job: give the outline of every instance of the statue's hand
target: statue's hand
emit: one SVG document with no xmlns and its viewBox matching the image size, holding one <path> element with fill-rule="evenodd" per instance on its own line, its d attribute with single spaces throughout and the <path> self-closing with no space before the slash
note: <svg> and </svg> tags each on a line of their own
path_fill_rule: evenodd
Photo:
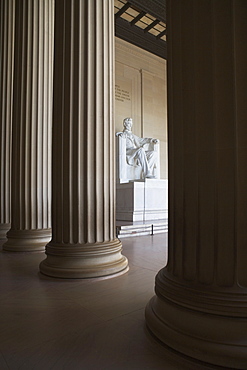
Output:
<svg viewBox="0 0 247 370">
<path fill-rule="evenodd" d="M 160 141 L 157 139 L 151 139 L 151 143 L 152 141 L 155 145 L 156 144 Z"/>
<path fill-rule="evenodd" d="M 116 135 L 117 138 L 119 136 L 122 137 L 124 136 L 124 132 L 117 132 Z"/>
</svg>

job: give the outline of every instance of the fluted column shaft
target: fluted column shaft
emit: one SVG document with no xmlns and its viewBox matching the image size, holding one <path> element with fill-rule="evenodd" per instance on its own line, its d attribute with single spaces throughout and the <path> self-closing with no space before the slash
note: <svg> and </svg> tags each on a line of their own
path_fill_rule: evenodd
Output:
<svg viewBox="0 0 247 370">
<path fill-rule="evenodd" d="M 53 147 L 53 194 L 52 217 L 52 239 L 46 249 L 47 259 L 41 263 L 41 272 L 50 276 L 74 278 L 94 277 L 112 274 L 127 270 L 127 259 L 121 255 L 122 244 L 115 236 L 115 183 L 113 99 L 114 47 L 113 41 L 114 34 L 113 1 L 89 0 L 82 1 L 62 0 L 56 3 L 55 18 L 55 59 L 54 92 Z"/>
<path fill-rule="evenodd" d="M 246 68 L 247 58 L 246 36 L 247 28 L 247 3 L 242 0 L 220 0 L 180 1 L 168 1 L 168 26 L 169 31 L 168 50 L 169 142 L 169 242 L 168 265 L 157 274 L 156 281 L 156 296 L 149 304 L 146 312 L 148 325 L 156 336 L 171 347 L 197 359 L 223 366 L 245 369 L 247 362 L 247 213 L 247 119 L 246 96 L 247 72 Z"/>
<path fill-rule="evenodd" d="M 14 34 L 14 22 L 15 0 L 0 0 L 0 42 L 1 48 L 0 71 L 0 169 L 0 239 L 6 238 L 6 233 L 10 228 L 11 216 L 10 207 L 10 192 L 11 158 L 11 140 L 12 118 L 13 79 L 13 68 Z"/>
<path fill-rule="evenodd" d="M 10 251 L 29 251 L 44 250 L 46 244 L 51 238 L 51 217 L 50 213 L 51 191 L 51 135 L 52 101 L 53 53 L 53 29 L 54 5 L 53 0 L 23 0 L 16 1 L 15 22 L 14 76 L 13 113 L 12 178 L 12 201 L 11 211 L 12 215 L 11 228 L 7 235 L 8 239 L 3 248 Z"/>
</svg>

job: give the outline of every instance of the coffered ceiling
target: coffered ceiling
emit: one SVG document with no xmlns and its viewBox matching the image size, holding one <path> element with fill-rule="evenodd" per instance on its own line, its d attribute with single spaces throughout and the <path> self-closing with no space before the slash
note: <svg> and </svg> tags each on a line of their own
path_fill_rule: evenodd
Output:
<svg viewBox="0 0 247 370">
<path fill-rule="evenodd" d="M 166 15 L 165 0 L 114 0 L 115 16 L 115 33 L 117 37 L 121 38 L 154 54 L 166 59 L 167 54 L 166 49 Z"/>
</svg>

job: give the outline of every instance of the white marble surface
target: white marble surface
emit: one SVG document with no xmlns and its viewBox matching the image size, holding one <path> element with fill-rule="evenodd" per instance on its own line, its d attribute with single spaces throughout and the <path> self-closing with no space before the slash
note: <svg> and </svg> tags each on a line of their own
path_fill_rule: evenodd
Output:
<svg viewBox="0 0 247 370">
<path fill-rule="evenodd" d="M 117 203 L 116 204 L 116 216 L 117 220 L 132 221 L 138 221 L 153 220 L 166 219 L 168 216 L 168 180 L 148 179 L 140 181 L 135 181 L 123 184 L 118 184 L 116 194 Z"/>
</svg>

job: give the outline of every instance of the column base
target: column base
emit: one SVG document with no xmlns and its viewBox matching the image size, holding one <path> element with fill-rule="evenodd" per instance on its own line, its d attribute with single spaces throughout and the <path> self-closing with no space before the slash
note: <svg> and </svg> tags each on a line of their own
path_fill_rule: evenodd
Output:
<svg viewBox="0 0 247 370">
<path fill-rule="evenodd" d="M 3 245 L 3 250 L 7 251 L 16 252 L 31 252 L 44 251 L 46 244 L 50 241 L 51 237 L 51 229 L 31 230 L 12 230 L 10 229 L 7 234 L 7 241 Z"/>
<path fill-rule="evenodd" d="M 9 223 L 4 223 L 0 224 L 0 240 L 6 239 L 7 237 L 7 235 L 6 235 L 9 230 L 10 230 L 11 226 L 11 224 Z"/>
<path fill-rule="evenodd" d="M 246 307 L 246 301 L 244 304 L 240 294 L 234 294 L 235 299 L 229 307 L 229 299 L 225 308 L 225 313 L 223 316 L 224 306 L 221 306 L 221 313 L 217 312 L 214 314 L 207 309 L 208 304 L 205 304 L 205 310 L 203 313 L 203 305 L 201 299 L 203 295 L 201 290 L 197 298 L 199 309 L 192 309 L 181 300 L 181 304 L 179 304 L 179 293 L 178 284 L 176 284 L 176 291 L 173 297 L 171 293 L 172 284 L 162 276 L 162 269 L 156 279 L 156 291 L 157 295 L 151 299 L 146 308 L 146 318 L 147 326 L 154 335 L 158 339 L 169 347 L 181 353 L 190 357 L 210 364 L 239 369 L 246 369 L 247 359 L 247 312 L 245 307 L 245 315 L 232 315 L 230 311 L 233 311 L 234 306 L 239 302 Z M 187 292 L 184 286 L 181 289 L 181 297 L 185 297 Z M 219 297 L 217 304 L 222 305 L 221 298 Z M 196 307 L 196 300 L 190 304 Z M 196 290 L 192 293 L 196 296 Z M 188 296 L 192 292 L 188 292 Z M 217 296 L 215 293 L 215 301 Z"/>
<path fill-rule="evenodd" d="M 46 250 L 47 257 L 40 265 L 40 271 L 45 275 L 58 278 L 90 278 L 108 276 L 129 271 L 127 258 L 121 254 L 122 248 L 121 242 L 117 239 L 112 241 L 92 244 L 78 245 L 61 245 L 51 242 L 47 245 Z"/>
</svg>

